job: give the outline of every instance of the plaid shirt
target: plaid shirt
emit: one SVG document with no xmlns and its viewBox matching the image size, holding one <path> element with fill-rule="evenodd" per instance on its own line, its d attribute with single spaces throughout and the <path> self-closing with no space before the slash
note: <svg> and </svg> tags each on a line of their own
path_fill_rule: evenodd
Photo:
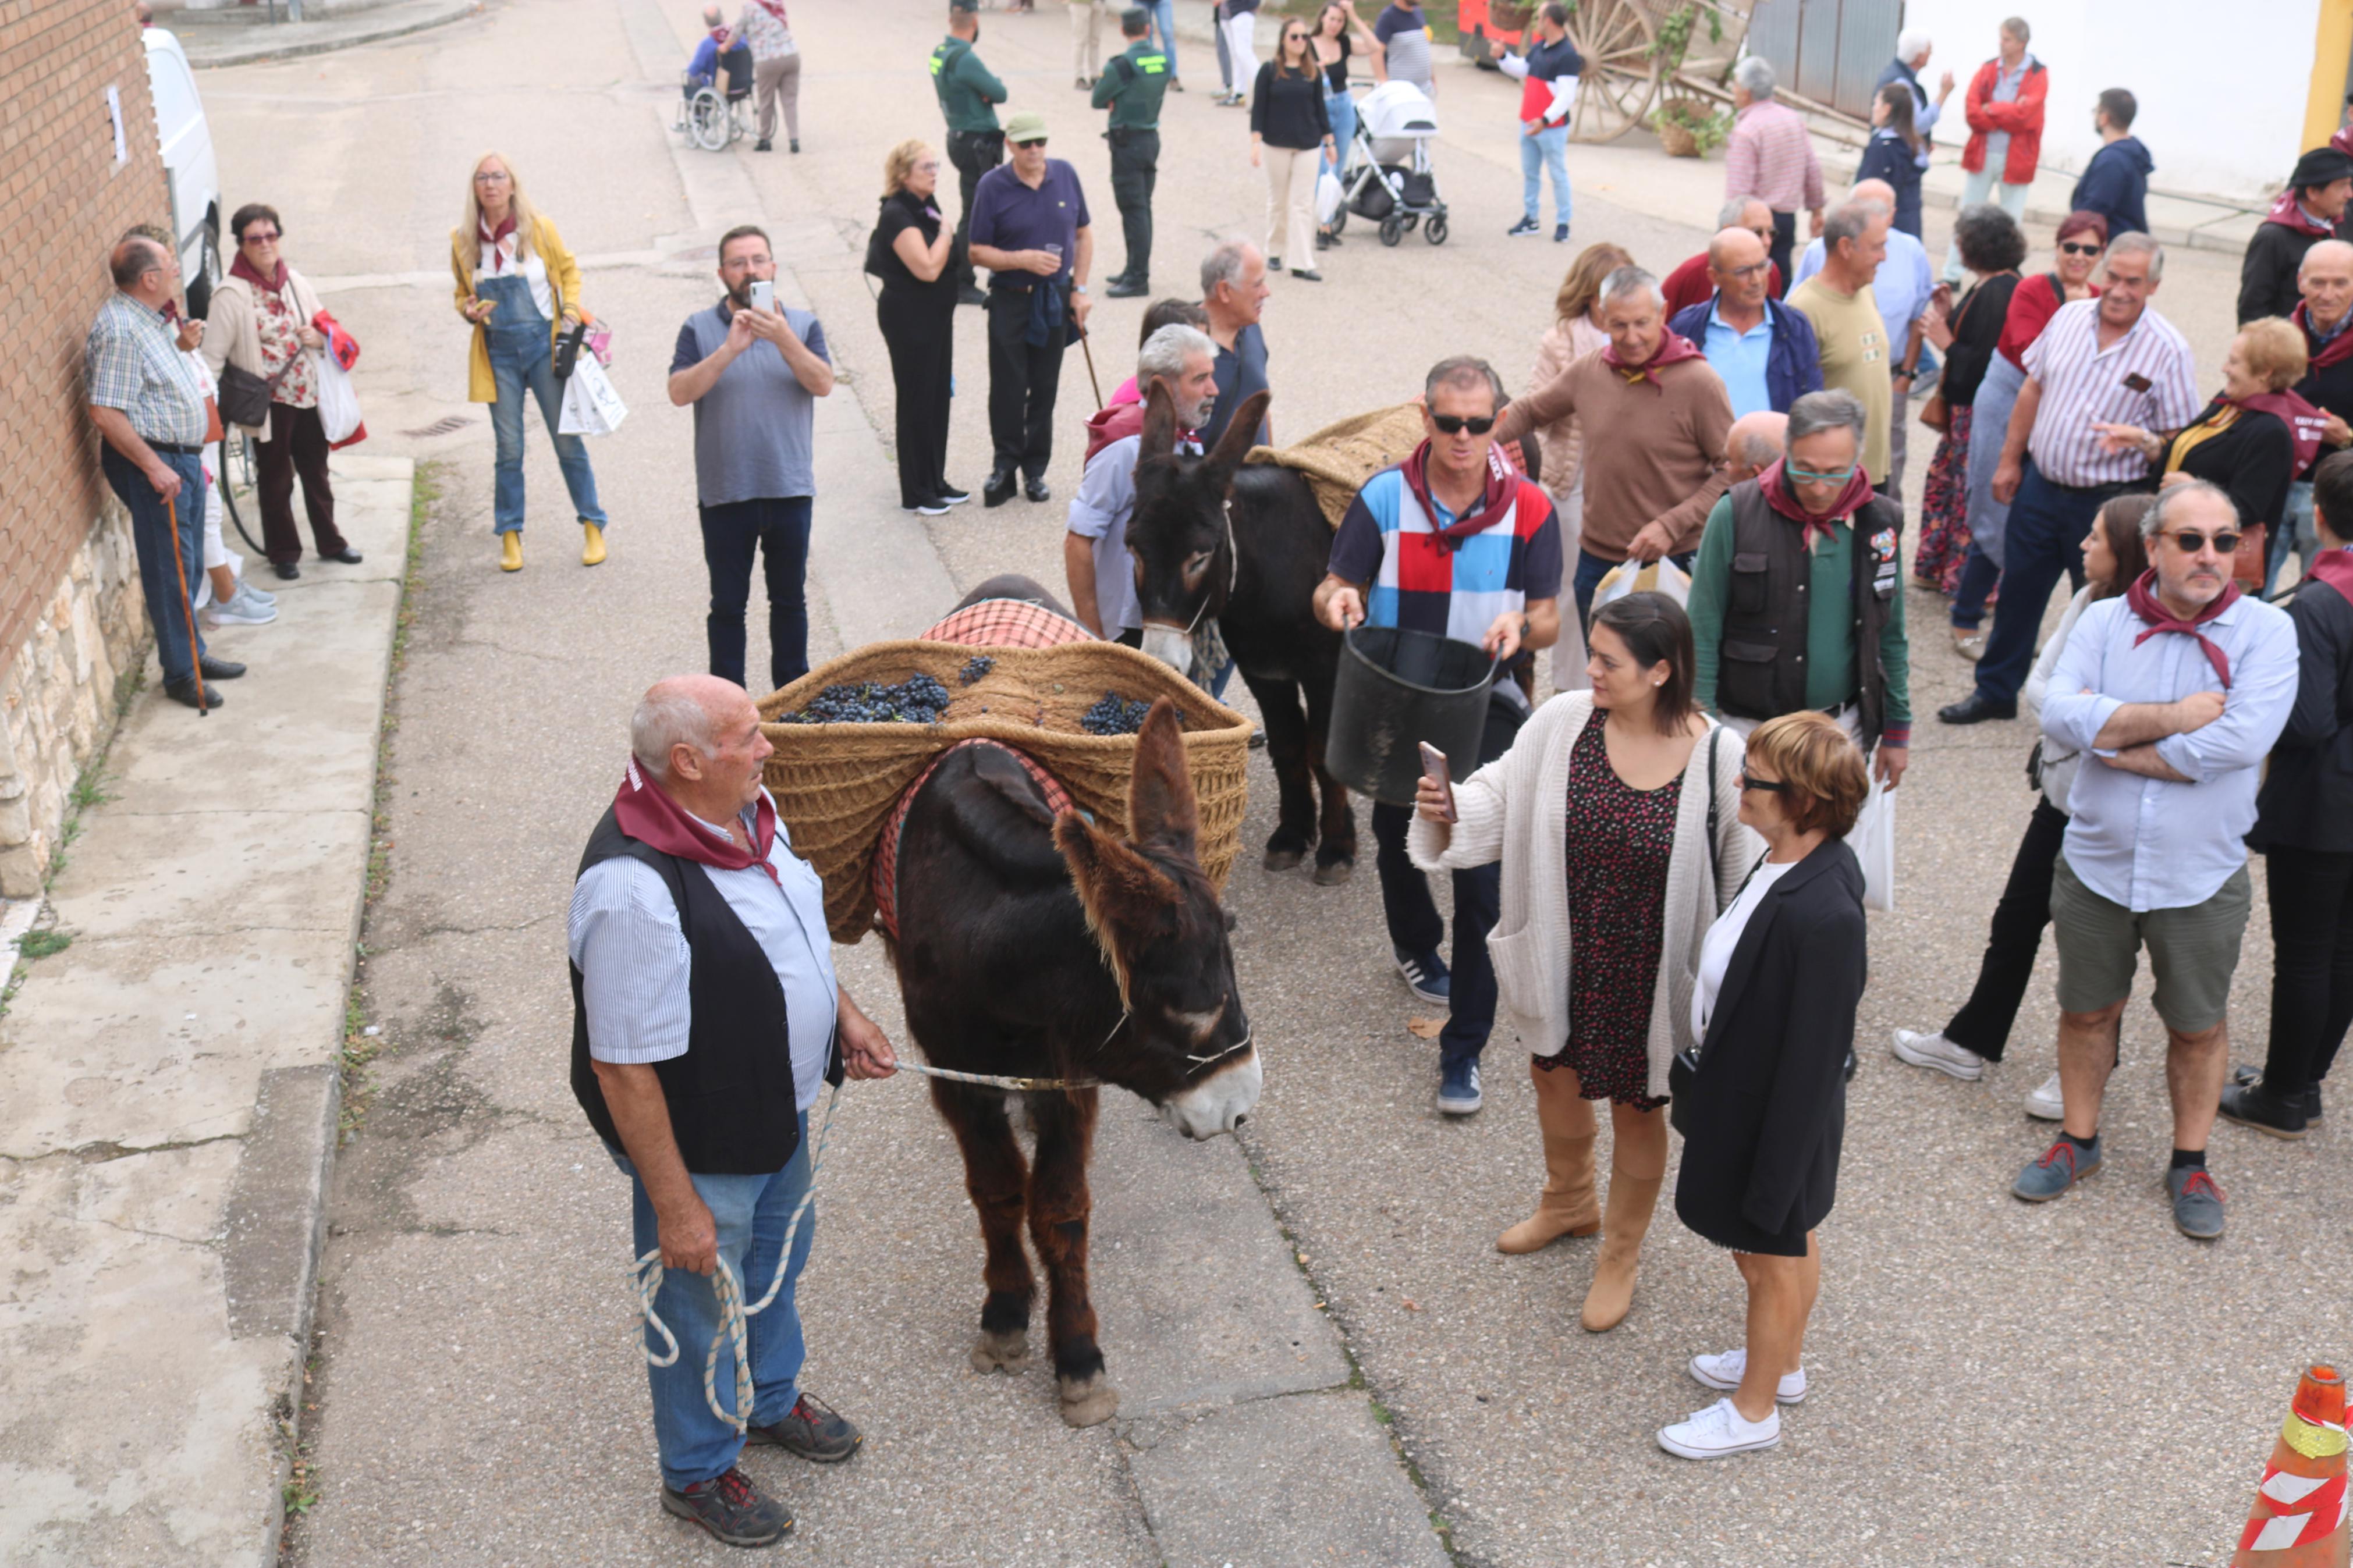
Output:
<svg viewBox="0 0 2353 1568">
<path fill-rule="evenodd" d="M 178 346 L 174 330 L 161 314 L 118 290 L 100 308 L 87 337 L 86 354 L 90 404 L 124 411 L 134 431 L 144 440 L 192 447 L 203 443 L 207 428 L 204 390 Z"/>
<path fill-rule="evenodd" d="M 1754 196 L 1778 213 L 1810 212 L 1825 205 L 1823 176 L 1802 117 L 1791 108 L 1774 102 L 1757 101 L 1739 110 L 1727 143 L 1725 187 L 1726 197 Z"/>
</svg>

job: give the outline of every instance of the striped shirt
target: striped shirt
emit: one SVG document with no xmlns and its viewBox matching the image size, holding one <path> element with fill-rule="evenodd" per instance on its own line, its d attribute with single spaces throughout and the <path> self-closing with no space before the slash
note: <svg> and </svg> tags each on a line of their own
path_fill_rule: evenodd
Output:
<svg viewBox="0 0 2353 1568">
<path fill-rule="evenodd" d="M 1481 642 L 1496 619 L 1509 612 L 1524 612 L 1527 602 L 1558 598 L 1563 573 L 1563 548 L 1558 521 L 1544 489 L 1522 479 L 1507 514 L 1451 549 L 1436 531 L 1457 521 L 1433 496 L 1440 515 L 1435 527 L 1409 487 L 1400 468 L 1374 474 L 1352 502 L 1335 536 L 1328 570 L 1345 582 L 1370 584 L 1366 607 L 1367 626 L 1401 627 L 1475 644 Z"/>
<path fill-rule="evenodd" d="M 2060 485 L 2081 488 L 2135 482 L 2147 477 L 2148 464 L 2137 450 L 2107 451 L 2093 424 L 2128 424 L 2152 431 L 2175 432 L 2190 423 L 2203 405 L 2194 387 L 2192 352 L 2182 335 L 2152 309 L 2145 307 L 2132 328 L 2105 350 L 2099 344 L 2099 297 L 2063 305 L 2026 351 L 2022 367 L 2041 386 L 2041 401 L 2029 439 L 2029 451 L 2042 478 Z"/>
<path fill-rule="evenodd" d="M 186 355 L 179 348 L 174 329 L 162 314 L 118 290 L 100 307 L 85 340 L 89 401 L 92 405 L 121 410 L 142 440 L 193 447 L 203 443 L 207 428 L 204 388 L 189 368 Z"/>
<path fill-rule="evenodd" d="M 1824 181 L 1803 117 L 1790 108 L 1771 101 L 1757 101 L 1738 110 L 1727 144 L 1725 188 L 1726 197 L 1756 197 L 1778 213 L 1815 210 L 1825 205 Z"/>
</svg>

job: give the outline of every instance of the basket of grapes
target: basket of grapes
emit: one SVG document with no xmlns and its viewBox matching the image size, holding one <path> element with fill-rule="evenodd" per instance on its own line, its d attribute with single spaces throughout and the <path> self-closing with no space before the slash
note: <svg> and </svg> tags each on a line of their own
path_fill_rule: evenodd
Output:
<svg viewBox="0 0 2353 1568">
<path fill-rule="evenodd" d="M 1155 698 L 1167 697 L 1177 710 L 1198 808 L 1198 855 L 1204 873 L 1219 890 L 1237 854 L 1245 807 L 1249 722 L 1156 659 L 1116 643 L 1093 640 L 1032 648 L 911 640 L 872 644 L 828 663 L 759 702 L 764 732 L 775 748 L 764 773 L 796 850 L 818 870 L 825 885 L 828 924 L 836 941 L 855 943 L 874 922 L 870 868 L 880 834 L 900 797 L 948 747 L 971 740 L 995 741 L 1026 753 L 1067 788 L 1075 804 L 1112 832 L 1124 833 L 1135 733 Z"/>
</svg>

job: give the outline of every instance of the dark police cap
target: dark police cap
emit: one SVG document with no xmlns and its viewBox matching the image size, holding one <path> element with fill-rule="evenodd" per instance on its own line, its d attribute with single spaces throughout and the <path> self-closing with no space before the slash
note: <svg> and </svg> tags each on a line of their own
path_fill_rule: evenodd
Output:
<svg viewBox="0 0 2353 1568">
<path fill-rule="evenodd" d="M 1150 17 L 1146 10 L 1140 6 L 1133 6 L 1124 11 L 1121 20 L 1124 33 L 1140 37 L 1149 28 Z"/>
<path fill-rule="evenodd" d="M 2301 155 L 2288 182 L 2291 189 L 2323 186 L 2343 179 L 2353 178 L 2353 157 L 2331 146 L 2308 150 Z"/>
<path fill-rule="evenodd" d="M 980 7 L 978 0 L 949 0 L 949 10 L 952 15 L 963 15 L 976 14 Z"/>
</svg>

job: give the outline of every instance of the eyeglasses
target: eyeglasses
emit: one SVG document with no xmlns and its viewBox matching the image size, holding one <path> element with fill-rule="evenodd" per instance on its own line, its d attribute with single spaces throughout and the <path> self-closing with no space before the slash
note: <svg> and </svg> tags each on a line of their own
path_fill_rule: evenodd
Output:
<svg viewBox="0 0 2353 1568">
<path fill-rule="evenodd" d="M 2185 554 L 2196 554 L 2211 543 L 2217 554 L 2227 556 L 2235 552 L 2242 537 L 2239 532 L 2224 530 L 2210 535 L 2192 530 L 2183 530 L 2165 535 Z"/>
<path fill-rule="evenodd" d="M 1857 465 L 1851 465 L 1841 470 L 1816 471 L 1796 467 L 1785 461 L 1783 471 L 1786 478 L 1798 483 L 1845 484 L 1852 479 L 1857 470 Z"/>
<path fill-rule="evenodd" d="M 1046 147 L 1048 143 L 1046 138 L 1041 137 L 1032 140 L 1017 142 L 1012 144 L 1017 148 L 1032 148 L 1042 149 Z"/>
<path fill-rule="evenodd" d="M 276 243 L 282 236 L 277 231 L 249 233 L 243 237 L 243 244 L 256 246 Z"/>
<path fill-rule="evenodd" d="M 1730 274 L 1733 278 L 1745 280 L 1767 274 L 1772 265 L 1769 261 L 1732 268 Z"/>
<path fill-rule="evenodd" d="M 1778 795 L 1788 793 L 1792 787 L 1788 782 L 1756 779 L 1744 771 L 1737 777 L 1738 787 L 1742 792 L 1756 790 Z"/>
<path fill-rule="evenodd" d="M 2104 247 L 2096 243 L 2063 242 L 2058 243 L 2057 248 L 2060 253 L 2072 256 L 2095 257 L 2100 254 Z"/>
<path fill-rule="evenodd" d="M 1468 416 L 1431 415 L 1431 420 L 1437 430 L 1451 436 L 1466 430 L 1474 435 L 1486 435 L 1497 422 L 1495 416 Z"/>
<path fill-rule="evenodd" d="M 913 166 L 914 172 L 936 174 L 942 165 L 935 160 L 917 163 Z"/>
<path fill-rule="evenodd" d="M 474 177 L 475 184 L 490 184 L 507 182 L 511 177 L 505 171 L 488 171 L 476 174 Z"/>
</svg>

